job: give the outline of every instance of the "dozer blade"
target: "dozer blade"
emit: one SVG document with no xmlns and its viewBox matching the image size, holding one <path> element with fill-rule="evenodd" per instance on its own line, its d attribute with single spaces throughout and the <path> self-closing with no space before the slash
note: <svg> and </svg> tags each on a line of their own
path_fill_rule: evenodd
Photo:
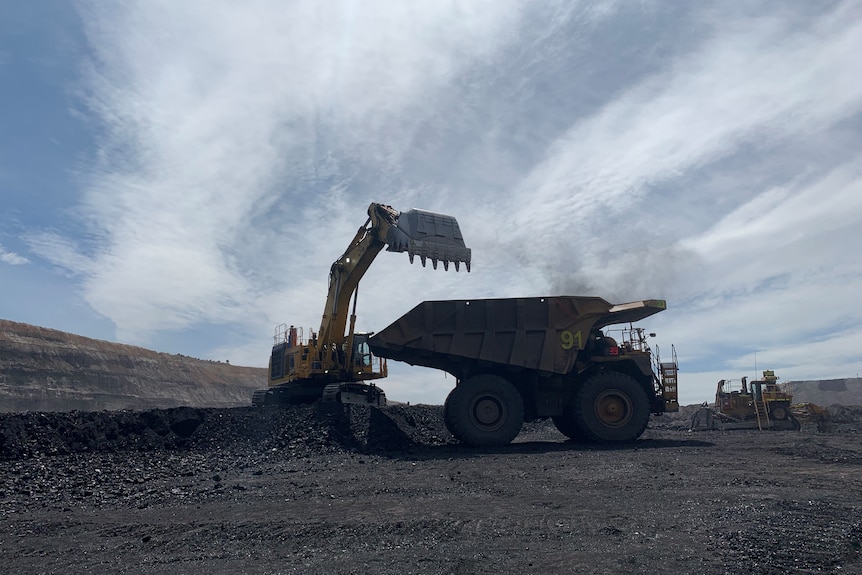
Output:
<svg viewBox="0 0 862 575">
<path fill-rule="evenodd" d="M 442 262 L 445 270 L 448 270 L 449 262 L 454 263 L 457 272 L 460 268 L 460 264 L 464 263 L 469 273 L 471 262 L 471 250 L 465 246 L 457 220 L 452 216 L 416 209 L 399 213 L 397 226 L 390 228 L 387 238 L 387 251 L 396 252 L 407 252 L 412 264 L 417 254 L 424 267 L 429 258 L 435 270 L 438 262 Z"/>
</svg>

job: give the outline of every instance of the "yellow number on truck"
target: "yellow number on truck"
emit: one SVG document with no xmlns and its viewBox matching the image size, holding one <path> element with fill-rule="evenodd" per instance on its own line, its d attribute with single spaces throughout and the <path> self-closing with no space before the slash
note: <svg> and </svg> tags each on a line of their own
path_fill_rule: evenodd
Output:
<svg viewBox="0 0 862 575">
<path fill-rule="evenodd" d="M 560 335 L 562 349 L 569 350 L 573 348 L 579 349 L 583 349 L 582 335 L 580 330 L 574 333 L 568 330 L 563 330 Z"/>
</svg>

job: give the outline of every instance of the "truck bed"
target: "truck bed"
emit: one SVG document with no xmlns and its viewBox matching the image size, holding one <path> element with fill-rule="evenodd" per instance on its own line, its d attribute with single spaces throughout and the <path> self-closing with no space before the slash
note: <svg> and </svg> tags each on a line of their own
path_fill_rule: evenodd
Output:
<svg viewBox="0 0 862 575">
<path fill-rule="evenodd" d="M 666 309 L 664 300 L 646 300 L 615 305 L 599 297 L 585 296 L 551 296 L 547 297 L 424 301 L 369 339 L 370 350 L 378 356 L 446 371 L 458 377 L 476 362 L 501 365 L 509 368 L 535 370 L 548 374 L 565 374 L 572 370 L 579 351 L 587 345 L 591 331 L 609 325 L 638 321 Z"/>
</svg>

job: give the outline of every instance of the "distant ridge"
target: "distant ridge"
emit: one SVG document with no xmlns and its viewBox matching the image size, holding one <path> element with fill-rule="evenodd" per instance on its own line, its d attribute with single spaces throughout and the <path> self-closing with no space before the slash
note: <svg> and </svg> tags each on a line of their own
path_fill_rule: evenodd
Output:
<svg viewBox="0 0 862 575">
<path fill-rule="evenodd" d="M 839 404 L 847 406 L 862 406 L 862 378 L 846 378 L 840 379 L 792 381 L 781 384 L 793 394 L 793 403 L 809 402 L 824 406 Z"/>
<path fill-rule="evenodd" d="M 266 370 L 158 352 L 139 347 L 88 338 L 52 329 L 0 319 L 0 412 L 33 411 L 85 411 L 183 407 L 232 407 L 250 405 L 251 391 L 266 386 Z"/>
</svg>

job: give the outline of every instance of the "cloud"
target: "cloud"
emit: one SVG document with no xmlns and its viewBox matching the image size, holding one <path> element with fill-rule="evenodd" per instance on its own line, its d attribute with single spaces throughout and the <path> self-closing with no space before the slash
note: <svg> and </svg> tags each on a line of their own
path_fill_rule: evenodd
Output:
<svg viewBox="0 0 862 575">
<path fill-rule="evenodd" d="M 675 181 L 694 172 L 706 175 L 720 161 L 752 152 L 752 145 L 765 151 L 787 140 L 807 137 L 858 114 L 862 105 L 862 82 L 851 80 L 855 53 L 862 48 L 862 26 L 857 19 L 847 19 L 848 6 L 801 28 L 796 20 L 770 16 L 719 23 L 698 49 L 678 56 L 664 69 L 625 90 L 595 114 L 577 122 L 551 146 L 545 159 L 535 166 L 515 191 L 517 212 L 510 215 L 516 232 L 511 243 L 526 246 L 531 260 L 548 260 L 544 254 L 572 253 L 571 267 L 583 286 L 601 286 L 618 293 L 632 293 L 630 277 L 638 274 L 650 284 L 657 274 L 675 274 L 679 262 L 690 263 L 704 252 L 680 241 L 729 207 L 725 231 L 738 230 L 747 223 L 736 217 L 739 211 L 769 201 L 782 205 L 782 214 L 804 211 L 809 197 L 784 203 L 777 190 L 761 193 L 740 181 L 738 187 L 718 190 L 725 205 L 694 190 L 677 190 Z M 846 186 L 831 195 L 830 209 L 848 198 L 851 189 Z M 627 255 L 657 251 L 656 257 L 638 257 L 642 265 L 632 264 Z M 855 200 L 847 213 L 851 219 L 859 218 Z M 792 171 L 772 175 L 793 180 L 798 176 Z M 550 274 L 558 283 L 560 274 Z"/>
<path fill-rule="evenodd" d="M 33 252 L 53 264 L 74 275 L 85 276 L 90 273 L 93 264 L 91 260 L 80 252 L 80 247 L 72 240 L 55 232 L 44 232 L 32 233 L 24 237 Z"/>
<path fill-rule="evenodd" d="M 6 250 L 0 245 L 0 261 L 12 265 L 21 265 L 29 263 L 28 259 L 15 253 Z"/>
<path fill-rule="evenodd" d="M 124 337 L 141 333 L 141 326 L 179 328 L 200 321 L 228 322 L 240 320 L 242 313 L 261 313 L 254 302 L 279 289 L 294 290 L 306 275 L 324 283 L 329 262 L 335 258 L 329 237 L 353 234 L 369 201 L 347 196 L 346 188 L 360 166 L 371 166 L 383 176 L 395 166 L 427 99 L 470 61 L 487 57 L 514 15 L 506 3 L 475 3 L 387 4 L 361 10 L 351 3 L 295 3 L 287 10 L 281 3 L 260 1 L 242 6 L 176 7 L 169 3 L 133 3 L 120 7 L 84 2 L 81 9 L 95 57 L 87 64 L 82 91 L 101 130 L 98 170 L 91 172 L 82 207 L 95 243 L 84 289 L 93 308 L 114 320 Z"/>
<path fill-rule="evenodd" d="M 700 4 L 683 7 L 655 3 L 381 2 L 282 2 L 255 0 L 241 6 L 166 2 L 79 3 L 91 52 L 77 88 L 98 141 L 71 232 L 31 235 L 31 246 L 41 255 L 77 274 L 86 302 L 117 325 L 119 340 L 147 345 L 165 330 L 225 329 L 238 336 L 214 350 L 218 358 L 265 362 L 272 325 L 283 321 L 315 330 L 320 320 L 329 267 L 345 248 L 373 200 L 456 215 L 473 254 L 472 274 L 408 267 L 404 254 L 383 254 L 361 283 L 360 328 L 379 330 L 422 299 L 568 294 L 627 300 L 664 296 L 671 308 L 649 322 L 666 337 L 674 337 L 696 375 L 744 364 L 753 350 L 785 349 L 804 334 L 855 333 L 862 319 L 851 309 L 861 270 L 848 246 L 860 245 L 859 157 L 862 93 L 855 55 L 862 51 L 862 14 L 853 2 L 814 7 L 768 2 L 717 8 Z M 859 358 L 849 345 L 841 348 L 847 366 Z"/>
</svg>

